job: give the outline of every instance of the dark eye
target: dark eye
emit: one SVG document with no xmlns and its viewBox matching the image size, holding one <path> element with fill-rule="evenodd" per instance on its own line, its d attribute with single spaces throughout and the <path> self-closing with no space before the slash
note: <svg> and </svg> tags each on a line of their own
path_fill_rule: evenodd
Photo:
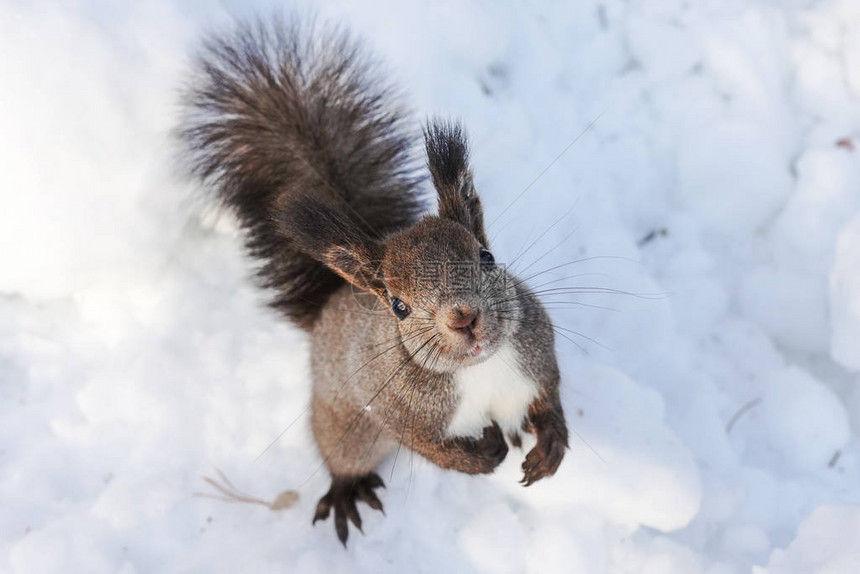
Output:
<svg viewBox="0 0 860 574">
<path fill-rule="evenodd" d="M 411 310 L 408 305 L 401 300 L 392 296 L 391 303 L 392 310 L 397 317 L 402 320 L 406 318 L 410 314 Z"/>
<path fill-rule="evenodd" d="M 481 248 L 479 254 L 481 263 L 484 265 L 490 266 L 494 265 L 495 261 L 494 257 L 490 251 L 484 248 Z"/>
</svg>

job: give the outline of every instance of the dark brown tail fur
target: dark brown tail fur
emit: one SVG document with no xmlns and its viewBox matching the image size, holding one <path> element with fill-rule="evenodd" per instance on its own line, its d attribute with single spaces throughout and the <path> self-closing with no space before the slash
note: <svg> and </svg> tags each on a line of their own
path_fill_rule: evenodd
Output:
<svg viewBox="0 0 860 574">
<path fill-rule="evenodd" d="M 344 32 L 291 21 L 275 20 L 271 25 L 260 22 L 238 25 L 231 33 L 209 37 L 197 61 L 197 74 L 184 96 L 184 120 L 179 134 L 188 150 L 193 173 L 216 191 L 218 198 L 238 215 L 249 252 L 263 263 L 258 275 L 263 286 L 277 291 L 271 305 L 303 328 L 309 328 L 328 298 L 345 280 L 298 249 L 297 244 L 279 230 L 280 211 L 299 196 L 308 195 L 338 210 L 340 216 L 374 239 L 413 223 L 422 210 L 410 131 L 405 128 L 406 114 L 391 89 L 374 71 L 375 64 L 366 57 L 359 45 Z"/>
</svg>

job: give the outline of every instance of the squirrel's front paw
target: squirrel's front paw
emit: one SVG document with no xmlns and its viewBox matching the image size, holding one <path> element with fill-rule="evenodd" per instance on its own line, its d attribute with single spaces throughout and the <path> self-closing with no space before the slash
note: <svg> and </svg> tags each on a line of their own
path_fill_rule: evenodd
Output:
<svg viewBox="0 0 860 574">
<path fill-rule="evenodd" d="M 565 451 L 568 445 L 568 433 L 563 418 L 551 417 L 551 424 L 535 426 L 534 431 L 537 437 L 537 443 L 527 455 L 522 465 L 524 476 L 520 483 L 525 486 L 529 486 L 540 479 L 555 474 L 564 456 Z"/>
<path fill-rule="evenodd" d="M 479 463 L 479 468 L 478 473 L 491 473 L 504 460 L 508 452 L 508 446 L 505 440 L 503 432 L 497 423 L 493 421 L 493 424 L 484 428 L 481 437 L 473 440 L 473 452 L 477 456 Z"/>
</svg>

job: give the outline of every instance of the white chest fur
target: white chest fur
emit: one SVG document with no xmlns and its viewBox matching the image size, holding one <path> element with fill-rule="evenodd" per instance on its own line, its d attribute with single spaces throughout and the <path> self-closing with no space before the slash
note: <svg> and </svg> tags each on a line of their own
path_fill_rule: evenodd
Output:
<svg viewBox="0 0 860 574">
<path fill-rule="evenodd" d="M 505 432 L 518 429 L 526 415 L 528 406 L 538 393 L 538 386 L 532 379 L 523 373 L 514 350 L 511 346 L 507 345 L 500 349 L 489 359 L 479 364 L 461 369 L 454 374 L 454 382 L 459 402 L 447 430 L 449 436 L 479 436 L 483 428 L 495 420 Z"/>
</svg>

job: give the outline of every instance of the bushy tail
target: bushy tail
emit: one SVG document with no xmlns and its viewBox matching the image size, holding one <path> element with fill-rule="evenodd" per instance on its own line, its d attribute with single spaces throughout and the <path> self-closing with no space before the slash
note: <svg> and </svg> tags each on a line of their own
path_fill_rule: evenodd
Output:
<svg viewBox="0 0 860 574">
<path fill-rule="evenodd" d="M 298 249 L 294 242 L 278 231 L 279 209 L 299 194 L 309 194 L 336 207 L 344 218 L 374 239 L 413 222 L 422 209 L 413 157 L 413 140 L 405 124 L 406 115 L 389 85 L 374 73 L 375 65 L 345 32 L 292 21 L 277 20 L 268 25 L 261 22 L 239 25 L 231 33 L 208 38 L 198 59 L 196 74 L 184 96 L 184 118 L 180 131 L 194 173 L 216 191 L 218 198 L 238 215 L 250 253 L 263 262 L 259 274 L 263 286 L 277 291 L 272 305 L 303 328 L 309 328 L 326 300 L 344 282 L 339 276 Z"/>
</svg>

